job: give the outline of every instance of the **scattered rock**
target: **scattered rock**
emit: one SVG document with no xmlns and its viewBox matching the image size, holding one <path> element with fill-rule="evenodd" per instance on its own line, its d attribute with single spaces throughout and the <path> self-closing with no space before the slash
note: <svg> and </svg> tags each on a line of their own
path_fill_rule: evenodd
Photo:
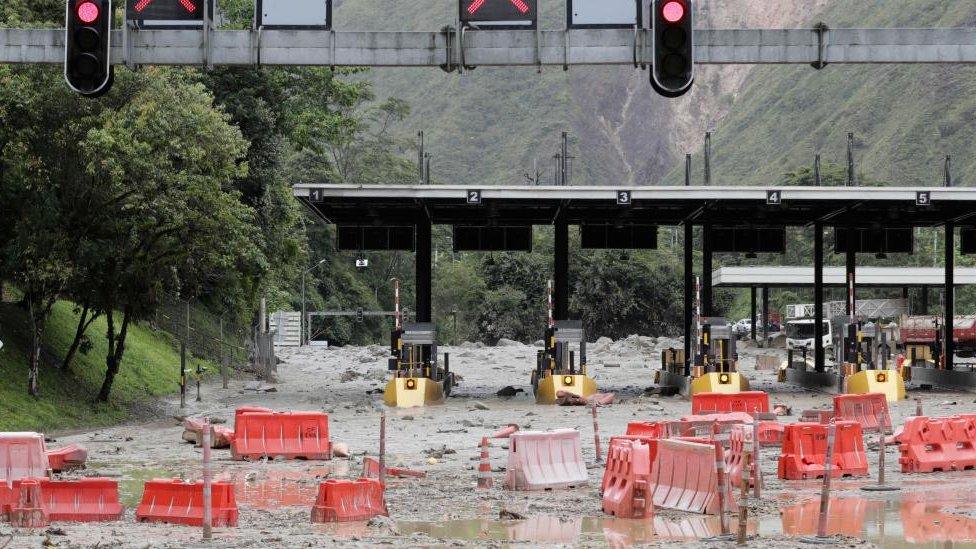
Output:
<svg viewBox="0 0 976 549">
<path fill-rule="evenodd" d="M 479 401 L 474 401 L 471 405 L 476 409 L 486 411 L 491 409 L 488 406 L 483 403 Z"/>
<path fill-rule="evenodd" d="M 410 415 L 406 415 L 401 418 L 401 419 L 405 421 L 412 421 L 415 419 L 414 416 Z"/>
<path fill-rule="evenodd" d="M 620 368 L 620 363 L 608 362 L 604 362 L 603 365 L 606 368 Z"/>
<path fill-rule="evenodd" d="M 520 342 L 505 338 L 500 338 L 496 344 L 497 347 L 514 347 L 523 345 Z"/>
<path fill-rule="evenodd" d="M 520 388 L 517 389 L 512 386 L 507 386 L 502 389 L 496 392 L 496 395 L 502 397 L 513 397 L 520 393 L 525 393 L 524 389 Z"/>
<path fill-rule="evenodd" d="M 378 516 L 372 518 L 367 522 L 367 526 L 381 530 L 395 536 L 400 535 L 398 527 L 395 521 L 387 516 Z"/>
<path fill-rule="evenodd" d="M 535 341 L 533 345 L 536 347 L 544 347 L 544 341 L 540 339 L 540 340 Z"/>
<path fill-rule="evenodd" d="M 276 387 L 265 382 L 257 380 L 259 381 L 249 381 L 245 383 L 244 388 L 245 391 L 260 392 L 277 392 Z"/>
<path fill-rule="evenodd" d="M 62 528 L 56 527 L 52 527 L 45 530 L 46 535 L 62 536 L 66 536 L 68 534 Z"/>
<path fill-rule="evenodd" d="M 940 404 L 946 406 L 953 406 L 958 405 L 958 402 L 954 401 L 944 401 Z"/>
<path fill-rule="evenodd" d="M 347 370 L 340 376 L 339 381 L 341 383 L 346 383 L 354 380 L 362 376 L 358 372 L 351 370 Z"/>
<path fill-rule="evenodd" d="M 499 520 L 523 520 L 527 517 L 519 513 L 512 511 L 503 508 L 499 513 Z"/>
<path fill-rule="evenodd" d="M 363 355 L 358 358 L 359 363 L 370 363 L 375 361 L 376 359 L 375 357 L 368 355 Z"/>
<path fill-rule="evenodd" d="M 346 458 L 350 457 L 349 448 L 347 443 L 337 442 L 333 444 L 332 452 L 334 457 Z"/>
<path fill-rule="evenodd" d="M 483 420 L 477 423 L 473 421 L 467 419 L 463 419 L 461 423 L 465 427 L 471 428 L 474 427 L 483 426 Z"/>
<path fill-rule="evenodd" d="M 385 381 L 387 377 L 387 371 L 381 368 L 373 368 L 368 370 L 364 377 L 369 380 L 380 381 Z"/>
<path fill-rule="evenodd" d="M 387 356 L 389 355 L 389 351 L 386 347 L 376 344 L 372 344 L 367 347 L 367 351 L 372 355 L 376 357 Z"/>
</svg>

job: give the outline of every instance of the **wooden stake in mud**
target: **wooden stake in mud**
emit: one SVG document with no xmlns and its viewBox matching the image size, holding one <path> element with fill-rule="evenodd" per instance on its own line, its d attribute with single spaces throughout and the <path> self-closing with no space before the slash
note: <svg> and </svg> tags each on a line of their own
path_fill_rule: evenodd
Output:
<svg viewBox="0 0 976 549">
<path fill-rule="evenodd" d="M 887 414 L 882 414 L 879 418 L 879 442 L 878 440 L 879 449 L 878 484 L 874 485 L 863 486 L 861 490 L 868 491 L 895 491 L 901 489 L 896 486 L 890 486 L 885 484 L 885 466 L 886 444 L 886 432 L 885 425 L 890 424 L 890 420 Z"/>
<path fill-rule="evenodd" d="M 380 418 L 380 429 L 379 452 L 379 480 L 381 484 L 385 484 L 385 474 L 386 470 L 385 463 L 385 445 L 386 423 L 386 417 L 385 408 L 381 409 Z"/>
<path fill-rule="evenodd" d="M 915 398 L 916 408 L 915 415 L 918 416 L 923 416 L 922 400 L 919 396 Z"/>
<path fill-rule="evenodd" d="M 602 462 L 602 457 L 597 414 L 597 405 L 595 401 L 591 405 L 592 413 L 595 449 L 596 461 L 597 465 Z"/>
<path fill-rule="evenodd" d="M 211 448 L 212 444 L 210 419 L 208 417 L 204 422 L 204 426 L 202 435 L 203 453 L 203 540 L 212 540 L 212 483 L 211 460 Z"/>
<path fill-rule="evenodd" d="M 761 496 L 762 473 L 761 472 L 760 438 L 759 433 L 760 432 L 758 419 L 754 419 L 753 424 L 753 448 L 752 452 L 753 482 L 753 497 L 758 500 Z M 744 466 L 743 471 L 747 470 Z"/>
<path fill-rule="evenodd" d="M 835 540 L 827 536 L 827 530 L 830 488 L 831 484 L 833 453 L 834 453 L 836 426 L 832 421 L 827 427 L 827 445 L 823 484 L 821 495 L 820 508 L 817 533 L 816 537 L 805 537 L 800 539 L 803 543 L 818 544 L 833 544 Z"/>
<path fill-rule="evenodd" d="M 737 544 L 741 546 L 746 545 L 748 510 L 747 501 L 749 490 L 749 477 L 746 471 L 748 471 L 750 466 L 750 460 L 753 450 L 749 449 L 743 457 L 741 480 L 741 489 L 739 503 L 739 517 L 737 537 Z M 753 448 L 757 447 L 757 442 L 753 441 Z"/>
<path fill-rule="evenodd" d="M 726 474 L 724 454 L 724 450 L 720 444 L 716 444 L 716 460 L 717 478 L 719 502 L 719 510 L 721 535 L 726 536 L 730 535 L 730 529 L 726 515 L 728 504 L 728 500 L 731 493 L 730 483 L 726 480 Z"/>
</svg>

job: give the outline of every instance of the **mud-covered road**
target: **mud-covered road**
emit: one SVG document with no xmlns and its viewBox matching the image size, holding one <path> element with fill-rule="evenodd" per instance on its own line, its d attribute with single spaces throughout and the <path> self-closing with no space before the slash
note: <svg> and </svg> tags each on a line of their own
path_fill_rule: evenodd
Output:
<svg viewBox="0 0 976 549">
<path fill-rule="evenodd" d="M 216 478 L 233 482 L 240 511 L 239 527 L 216 529 L 213 547 L 441 546 L 535 546 L 557 544 L 586 547 L 658 544 L 713 547 L 732 544 L 700 539 L 721 534 L 718 518 L 659 510 L 652 521 L 615 520 L 602 514 L 598 488 L 603 469 L 595 465 L 592 422 L 588 408 L 535 405 L 528 380 L 537 349 L 533 346 L 510 343 L 496 348 L 470 344 L 439 349 L 451 353 L 451 368 L 464 379 L 444 406 L 387 411 L 387 464 L 427 471 L 427 479 L 391 479 L 387 492 L 390 520 L 325 526 L 310 524 L 310 509 L 321 479 L 356 477 L 364 456 L 378 451 L 379 404 L 385 380 L 386 348 L 279 349 L 280 363 L 275 392 L 248 391 L 248 380 L 232 380 L 229 390 L 220 389 L 219 380 L 204 385 L 202 403 L 191 401 L 180 411 L 178 399 L 163 401 L 158 419 L 151 422 L 61 436 L 50 447 L 79 442 L 90 450 L 88 469 L 71 475 L 116 477 L 126 511 L 122 522 L 98 524 L 56 524 L 51 531 L 10 530 L 9 524 L 0 524 L 0 546 L 15 547 L 38 547 L 41 543 L 75 547 L 179 547 L 200 545 L 200 529 L 176 526 L 136 524 L 133 517 L 145 480 L 153 478 L 200 478 L 201 450 L 182 442 L 178 416 L 207 416 L 232 424 L 236 406 L 257 405 L 282 410 L 320 410 L 329 413 L 332 441 L 348 443 L 353 457 L 321 462 L 233 462 L 228 450 L 214 450 Z M 976 471 L 905 476 L 898 473 L 897 450 L 889 447 L 886 463 L 889 483 L 902 488 L 896 492 L 862 492 L 861 487 L 876 481 L 876 434 L 867 436 L 871 479 L 834 481 L 830 528 L 838 546 L 895 547 L 976 537 Z M 501 488 L 507 451 L 505 441 L 496 439 L 490 452 L 496 487 L 488 491 L 476 490 L 478 445 L 482 437 L 511 422 L 532 430 L 579 429 L 591 480 L 588 488 L 540 493 L 508 492 Z M 613 343 L 603 340 L 590 346 L 589 368 L 603 391 L 616 392 L 616 403 L 598 410 L 603 445 L 611 435 L 623 433 L 629 421 L 675 418 L 691 413 L 687 398 L 645 395 L 663 348 L 677 342 L 633 337 Z M 777 448 L 762 448 L 761 463 L 767 485 L 760 501 L 750 501 L 750 546 L 796 547 L 796 536 L 815 534 L 820 482 L 785 482 L 776 479 Z M 756 389 L 771 391 L 773 403 L 790 405 L 794 414 L 781 420 L 795 422 L 803 409 L 832 407 L 830 397 L 775 382 L 775 371 L 754 371 L 755 355 L 782 352 L 741 347 L 741 368 Z M 976 412 L 973 395 L 938 392 L 912 392 L 922 398 L 926 414 L 945 415 Z M 911 398 L 891 408 L 896 425 L 916 410 Z M 524 391 L 511 398 L 497 397 L 495 392 L 508 385 Z"/>
</svg>

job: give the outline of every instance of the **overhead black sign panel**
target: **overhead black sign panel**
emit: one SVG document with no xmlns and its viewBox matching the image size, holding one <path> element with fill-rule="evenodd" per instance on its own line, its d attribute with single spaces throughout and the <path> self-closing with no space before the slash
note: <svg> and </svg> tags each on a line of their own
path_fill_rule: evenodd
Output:
<svg viewBox="0 0 976 549">
<path fill-rule="evenodd" d="M 960 229 L 960 253 L 964 255 L 971 255 L 976 254 L 976 228 L 970 227 Z"/>
<path fill-rule="evenodd" d="M 204 0 L 126 0 L 126 18 L 130 20 L 153 21 L 203 21 Z"/>
<path fill-rule="evenodd" d="M 526 226 L 486 227 L 468 226 L 453 226 L 453 233 L 454 252 L 467 251 L 485 252 L 490 251 L 532 251 L 532 226 Z"/>
<path fill-rule="evenodd" d="M 413 251 L 415 242 L 414 227 L 410 226 L 396 227 L 385 227 L 338 225 L 336 229 L 336 248 L 341 251 L 387 250 L 406 251 Z"/>
<path fill-rule="evenodd" d="M 711 229 L 711 247 L 713 252 L 724 253 L 786 253 L 786 242 L 785 227 L 724 227 L 716 226 Z"/>
<path fill-rule="evenodd" d="M 463 25 L 470 27 L 524 29 L 535 29 L 537 22 L 537 0 L 459 0 L 460 20 Z"/>
<path fill-rule="evenodd" d="M 580 225 L 581 249 L 615 249 L 648 250 L 657 248 L 657 226 L 643 225 L 616 227 L 612 225 Z"/>
<path fill-rule="evenodd" d="M 913 228 L 856 228 L 854 232 L 854 253 L 903 253 L 912 254 L 914 250 Z M 846 253 L 849 248 L 849 229 L 845 227 L 834 227 L 835 242 L 834 249 L 835 253 Z"/>
</svg>

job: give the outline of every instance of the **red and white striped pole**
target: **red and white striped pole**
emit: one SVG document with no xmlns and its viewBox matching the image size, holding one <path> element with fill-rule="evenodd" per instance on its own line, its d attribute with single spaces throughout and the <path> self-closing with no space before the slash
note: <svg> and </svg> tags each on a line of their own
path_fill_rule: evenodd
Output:
<svg viewBox="0 0 976 549">
<path fill-rule="evenodd" d="M 731 533 L 726 514 L 728 507 L 731 488 L 730 484 L 727 480 L 724 454 L 724 450 L 720 443 L 715 443 L 715 451 L 719 504 L 720 527 L 722 536 L 726 536 Z"/>
<path fill-rule="evenodd" d="M 478 474 L 478 489 L 489 489 L 493 487 L 488 447 L 489 446 L 487 437 L 483 437 L 480 446 L 481 447 L 480 460 Z"/>
<path fill-rule="evenodd" d="M 547 317 L 548 327 L 551 328 L 555 325 L 554 318 L 553 288 L 554 283 L 552 279 L 547 281 Z"/>
<path fill-rule="evenodd" d="M 402 323 L 401 317 L 400 302 L 400 282 L 398 278 L 393 278 L 394 286 L 395 326 L 396 331 L 397 330 L 401 329 Z"/>
</svg>

